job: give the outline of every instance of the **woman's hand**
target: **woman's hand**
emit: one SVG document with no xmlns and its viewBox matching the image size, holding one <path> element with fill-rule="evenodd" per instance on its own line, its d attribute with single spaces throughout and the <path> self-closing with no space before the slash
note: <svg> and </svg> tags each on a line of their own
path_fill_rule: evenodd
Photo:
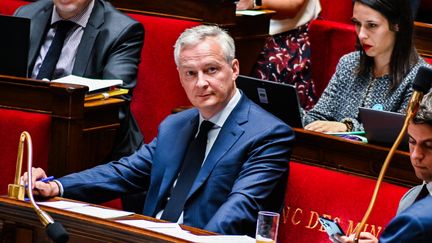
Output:
<svg viewBox="0 0 432 243">
<path fill-rule="evenodd" d="M 340 122 L 332 121 L 315 121 L 305 126 L 305 129 L 308 130 L 319 132 L 346 132 L 348 128 L 347 128 L 346 124 Z"/>
<path fill-rule="evenodd" d="M 253 9 L 254 5 L 254 4 L 253 0 L 241 0 L 237 2 L 236 6 L 236 10 L 242 10 Z"/>
</svg>

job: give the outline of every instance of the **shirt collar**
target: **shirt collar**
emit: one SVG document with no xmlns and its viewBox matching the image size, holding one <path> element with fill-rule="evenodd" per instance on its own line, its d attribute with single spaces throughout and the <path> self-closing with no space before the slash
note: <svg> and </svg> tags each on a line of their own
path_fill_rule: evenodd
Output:
<svg viewBox="0 0 432 243">
<path fill-rule="evenodd" d="M 219 112 L 213 116 L 209 119 L 208 120 L 215 124 L 215 128 L 219 128 L 222 127 L 226 120 L 233 110 L 238 103 L 241 97 L 241 95 L 238 89 L 237 88 L 235 93 L 226 106 Z M 204 119 L 203 117 L 200 113 L 199 118 L 199 125 Z"/>
<path fill-rule="evenodd" d="M 83 9 L 83 11 L 69 19 L 71 21 L 84 28 L 85 28 L 88 22 L 94 6 L 94 1 L 96 0 L 91 0 L 87 7 Z M 51 25 L 61 20 L 65 20 L 61 17 L 60 17 L 56 10 L 55 4 L 53 8 L 54 8 L 51 20 Z"/>
</svg>

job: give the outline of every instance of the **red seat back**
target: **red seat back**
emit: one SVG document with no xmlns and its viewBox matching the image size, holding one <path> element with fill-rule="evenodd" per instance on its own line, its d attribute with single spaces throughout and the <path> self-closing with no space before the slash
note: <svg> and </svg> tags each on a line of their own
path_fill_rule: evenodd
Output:
<svg viewBox="0 0 432 243">
<path fill-rule="evenodd" d="M 128 14 L 133 18 L 143 24 L 145 29 L 145 36 L 144 47 L 141 56 L 141 61 L 138 72 L 138 82 L 134 92 L 131 108 L 144 135 L 146 142 L 150 141 L 156 136 L 159 123 L 177 107 L 180 106 L 191 105 L 181 86 L 173 55 L 173 47 L 180 34 L 186 29 L 201 24 L 198 22 L 171 18 L 161 17 L 139 14 Z"/>
<path fill-rule="evenodd" d="M 311 166 L 296 162 L 291 162 L 290 171 L 285 197 L 285 205 L 281 217 L 280 227 L 278 239 L 278 243 L 299 242 L 312 242 L 317 243 L 321 242 L 325 243 L 329 242 L 328 234 L 324 232 L 318 220 L 318 215 L 324 215 L 329 218 L 338 220 L 346 234 L 354 233 L 357 226 L 365 213 L 375 186 L 375 180 L 360 176 L 336 171 L 315 166 Z M 383 183 L 373 211 L 367 223 L 365 230 L 377 236 L 382 232 L 387 224 L 395 215 L 399 201 L 408 188 L 402 187 L 387 183 Z"/>
<path fill-rule="evenodd" d="M 320 1 L 322 8 L 320 15 L 322 19 L 344 23 L 351 23 L 352 14 L 353 8 L 352 0 L 320 0 Z"/>
<path fill-rule="evenodd" d="M 33 166 L 47 169 L 48 153 L 50 146 L 50 131 L 51 119 L 50 115 L 37 113 L 5 109 L 0 108 L 0 162 L 1 166 L 0 175 L 0 195 L 6 194 L 8 185 L 9 184 L 13 183 L 15 174 L 18 146 L 20 135 L 23 131 L 27 131 L 31 135 L 33 146 Z M 23 163 L 22 172 L 27 171 L 27 160 L 24 156 Z"/>
<path fill-rule="evenodd" d="M 319 20 L 315 20 L 311 22 L 309 32 L 310 37 L 312 72 L 312 77 L 315 82 L 316 89 L 318 97 L 320 97 L 323 91 L 327 86 L 330 79 L 334 73 L 339 60 L 343 55 L 355 50 L 356 35 L 355 30 L 353 25 L 344 24 L 331 21 Z"/>
<path fill-rule="evenodd" d="M 32 2 L 28 1 L 20 0 L 1 0 L 0 7 L 0 14 L 5 15 L 13 15 L 13 14 L 17 8 L 21 6 Z"/>
</svg>

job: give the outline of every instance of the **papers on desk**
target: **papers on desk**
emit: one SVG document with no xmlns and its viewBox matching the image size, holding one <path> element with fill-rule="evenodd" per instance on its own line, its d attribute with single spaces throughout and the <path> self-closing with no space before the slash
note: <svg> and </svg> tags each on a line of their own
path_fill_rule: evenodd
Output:
<svg viewBox="0 0 432 243">
<path fill-rule="evenodd" d="M 79 207 L 87 206 L 89 204 L 84 203 L 80 203 L 68 201 L 55 201 L 53 202 L 37 202 L 38 205 L 42 205 L 51 207 L 61 209 L 65 209 Z"/>
<path fill-rule="evenodd" d="M 42 205 L 56 208 L 63 209 L 67 211 L 79 213 L 84 214 L 90 216 L 106 219 L 115 218 L 126 216 L 134 214 L 133 212 L 122 211 L 120 210 L 109 209 L 98 207 L 88 205 L 90 204 L 72 202 L 68 201 L 56 201 L 54 202 L 37 202 L 38 205 Z"/>
<path fill-rule="evenodd" d="M 255 239 L 247 236 L 229 235 L 208 235 L 210 236 L 195 235 L 189 232 L 184 230 L 176 223 L 166 223 L 156 222 L 144 220 L 118 220 L 117 222 L 137 227 L 146 229 L 168 235 L 178 238 L 194 242 L 203 243 L 224 243 L 228 242 L 245 243 L 255 243 Z"/>
<path fill-rule="evenodd" d="M 89 206 L 87 206 L 72 208 L 66 209 L 69 211 L 84 214 L 90 216 L 106 219 L 115 218 L 126 216 L 134 214 L 133 212 L 129 212 L 125 211 L 110 209 L 103 208 L 87 205 Z"/>
<path fill-rule="evenodd" d="M 81 77 L 73 75 L 69 75 L 59 79 L 51 80 L 53 82 L 72 84 L 82 85 L 90 87 L 89 88 L 89 92 L 100 90 L 123 84 L 123 80 L 113 79 L 93 79 Z"/>
<path fill-rule="evenodd" d="M 260 10 L 237 10 L 236 13 L 237 14 L 251 16 L 261 15 L 266 13 L 266 11 Z"/>
</svg>

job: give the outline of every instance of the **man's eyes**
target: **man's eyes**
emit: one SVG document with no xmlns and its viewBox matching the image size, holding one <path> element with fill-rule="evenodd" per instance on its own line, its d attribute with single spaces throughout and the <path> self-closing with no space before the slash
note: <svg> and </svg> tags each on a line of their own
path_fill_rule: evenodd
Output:
<svg viewBox="0 0 432 243">
<path fill-rule="evenodd" d="M 207 73 L 208 73 L 212 74 L 217 72 L 218 70 L 218 68 L 214 67 L 210 67 L 207 69 Z"/>
</svg>

